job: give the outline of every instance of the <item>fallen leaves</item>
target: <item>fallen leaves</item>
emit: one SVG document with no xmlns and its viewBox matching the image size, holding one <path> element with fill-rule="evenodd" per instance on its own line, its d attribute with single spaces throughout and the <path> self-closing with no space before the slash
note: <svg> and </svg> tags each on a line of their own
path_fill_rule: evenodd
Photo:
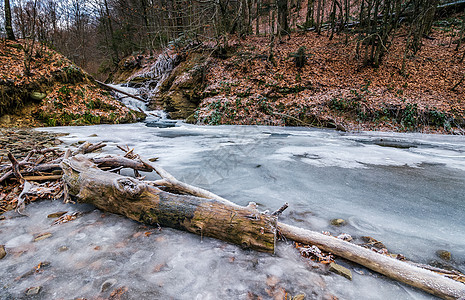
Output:
<svg viewBox="0 0 465 300">
<path fill-rule="evenodd" d="M 207 124 L 237 124 L 317 126 L 327 126 L 332 124 L 342 124 L 349 129 L 375 129 L 401 131 L 414 129 L 426 132 L 445 132 L 449 130 L 447 122 L 440 122 L 427 114 L 438 112 L 449 117 L 454 116 L 459 122 L 464 116 L 465 90 L 461 87 L 454 91 L 450 90 L 463 76 L 465 69 L 458 61 L 453 47 L 447 47 L 448 37 L 441 36 L 440 32 L 436 27 L 431 34 L 436 39 L 424 41 L 424 46 L 417 56 L 407 59 L 406 75 L 399 74 L 405 43 L 405 36 L 400 32 L 393 42 L 381 66 L 377 69 L 363 66 L 362 61 L 355 57 L 356 36 L 349 37 L 349 44 L 344 44 L 344 37 L 337 37 L 331 41 L 323 35 L 319 36 L 315 33 L 296 33 L 291 35 L 289 40 L 283 40 L 274 47 L 275 64 L 270 63 L 266 58 L 269 51 L 269 37 L 249 36 L 244 40 L 231 38 L 230 43 L 238 49 L 226 59 L 216 59 L 206 77 L 205 99 L 201 103 L 197 112 L 197 122 Z M 383 110 L 388 108 L 405 109 L 409 105 L 416 105 L 420 117 L 425 117 L 415 126 L 409 126 L 389 114 L 382 118 Z M 356 113 L 347 113 L 330 108 L 331 99 L 343 99 L 361 107 Z M 300 71 L 288 55 L 296 52 L 303 45 L 308 51 L 308 62 Z"/>
</svg>

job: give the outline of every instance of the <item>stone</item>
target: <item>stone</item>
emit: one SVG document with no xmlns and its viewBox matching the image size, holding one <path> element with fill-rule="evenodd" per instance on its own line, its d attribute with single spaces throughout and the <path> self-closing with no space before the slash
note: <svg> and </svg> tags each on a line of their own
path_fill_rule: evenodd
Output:
<svg viewBox="0 0 465 300">
<path fill-rule="evenodd" d="M 339 218 L 335 219 L 332 219 L 331 221 L 331 225 L 338 226 L 342 226 L 346 225 L 347 222 L 343 219 Z"/>
<path fill-rule="evenodd" d="M 68 212 L 64 211 L 61 211 L 63 212 L 59 212 L 53 213 L 48 215 L 47 218 L 58 218 L 62 216 Z"/>
<path fill-rule="evenodd" d="M 303 293 L 301 294 L 299 294 L 293 297 L 292 300 L 304 300 L 306 295 Z"/>
<path fill-rule="evenodd" d="M 8 253 L 6 253 L 4 245 L 0 245 L 0 259 L 3 259 L 6 255 Z"/>
<path fill-rule="evenodd" d="M 42 288 L 41 286 L 36 286 L 38 287 L 31 287 L 27 289 L 25 293 L 27 296 L 31 296 L 39 294 L 39 292 L 40 292 Z"/>
<path fill-rule="evenodd" d="M 158 120 L 156 121 L 146 122 L 146 126 L 149 127 L 167 128 L 174 127 L 176 126 L 176 120 Z"/>
<path fill-rule="evenodd" d="M 451 253 L 449 251 L 445 250 L 438 250 L 437 252 L 436 250 L 436 255 L 440 258 L 444 260 L 449 261 L 451 260 Z"/>
<path fill-rule="evenodd" d="M 58 249 L 59 252 L 64 252 L 69 250 L 70 249 L 66 246 L 62 246 L 59 248 Z"/>
<path fill-rule="evenodd" d="M 37 92 L 32 92 L 30 95 L 31 98 L 36 101 L 40 101 L 44 99 L 47 95 L 45 93 Z"/>
<path fill-rule="evenodd" d="M 110 279 L 106 280 L 102 285 L 101 288 L 101 292 L 104 292 L 108 290 L 117 283 L 117 280 L 115 279 Z"/>
<path fill-rule="evenodd" d="M 381 249 L 386 248 L 386 247 L 382 242 L 377 240 L 372 237 L 368 236 L 362 236 L 361 238 L 367 246 L 372 246 L 376 248 Z"/>
<path fill-rule="evenodd" d="M 344 267 L 333 262 L 329 264 L 329 271 L 330 271 L 337 274 L 342 276 L 350 280 L 352 280 L 352 274 L 350 270 Z"/>
</svg>

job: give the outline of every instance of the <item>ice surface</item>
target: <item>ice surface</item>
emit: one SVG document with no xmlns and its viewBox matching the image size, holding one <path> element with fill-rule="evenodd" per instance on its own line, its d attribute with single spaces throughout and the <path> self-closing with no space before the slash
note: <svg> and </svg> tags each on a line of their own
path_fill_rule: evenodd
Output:
<svg viewBox="0 0 465 300">
<path fill-rule="evenodd" d="M 318 231 L 329 231 L 335 235 L 345 232 L 356 238 L 367 234 L 381 241 L 394 253 L 400 253 L 417 262 L 426 263 L 436 260 L 465 272 L 465 158 L 465 139 L 459 136 L 371 133 L 348 134 L 327 130 L 249 126 L 193 126 L 179 122 L 177 127 L 164 129 L 147 127 L 143 124 L 102 125 L 85 127 L 46 128 L 56 132 L 70 132 L 63 139 L 65 147 L 82 140 L 107 142 L 106 153 L 119 153 L 116 144 L 127 145 L 146 158 L 159 157 L 159 164 L 179 179 L 208 189 L 241 205 L 253 201 L 259 204 L 259 209 L 274 211 L 287 201 L 291 205 L 280 218 L 283 222 Z M 6 244 L 8 256 L 0 261 L 0 274 L 3 287 L 0 298 L 20 296 L 30 286 L 42 285 L 44 298 L 65 298 L 106 296 L 117 287 L 128 286 L 131 299 L 173 298 L 178 299 L 246 299 L 249 292 L 269 298 L 267 279 L 273 276 L 280 279 L 278 285 L 293 294 L 304 293 L 311 299 L 322 299 L 328 292 L 342 299 L 431 299 L 428 295 L 350 264 L 344 265 L 353 270 L 354 281 L 320 270 L 314 270 L 290 245 L 280 244 L 277 256 L 245 251 L 233 245 L 169 229 L 146 228 L 125 218 L 90 210 L 74 221 L 67 224 L 52 226 L 47 214 L 64 210 L 79 210 L 81 206 L 64 205 L 57 202 L 41 202 L 26 207 L 27 217 L 12 218 L 13 213 L 7 214 L 7 220 L 0 221 L 0 244 Z M 13 279 L 45 260 L 51 263 L 49 269 L 17 281 Z M 434 255 L 439 248 L 452 252 L 453 262 L 443 262 Z M 34 235 L 50 231 L 53 237 L 33 243 Z M 332 218 L 344 218 L 347 226 L 335 227 L 329 224 Z M 101 288 L 107 279 L 111 288 L 101 293 Z M 69 251 L 57 252 L 61 246 L 67 246 Z M 154 174 L 148 174 L 148 178 L 156 178 Z M 146 231 L 153 233 L 145 237 Z"/>
</svg>

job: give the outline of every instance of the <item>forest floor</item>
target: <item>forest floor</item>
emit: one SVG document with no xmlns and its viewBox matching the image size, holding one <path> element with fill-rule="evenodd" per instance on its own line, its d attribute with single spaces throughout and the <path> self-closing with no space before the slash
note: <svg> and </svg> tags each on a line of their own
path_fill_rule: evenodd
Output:
<svg viewBox="0 0 465 300">
<path fill-rule="evenodd" d="M 334 127 L 343 130 L 415 131 L 419 132 L 463 134 L 465 125 L 465 81 L 460 84 L 465 75 L 465 63 L 461 60 L 465 46 L 456 51 L 457 32 L 450 28 L 459 18 L 435 23 L 429 38 L 424 38 L 422 48 L 417 54 L 406 57 L 404 73 L 401 73 L 407 35 L 406 28 L 394 38 L 380 66 L 376 68 L 364 65 L 362 52 L 359 58 L 356 53 L 356 36 L 341 34 L 330 40 L 325 31 L 320 36 L 314 32 L 295 33 L 276 41 L 271 49 L 269 37 L 252 36 L 241 39 L 232 37 L 229 42 L 230 50 L 221 57 L 214 58 L 206 75 L 206 87 L 203 93 L 203 99 L 194 115 L 196 124 L 249 124 Z M 302 68 L 296 66 L 294 56 L 300 47 L 305 47 L 306 63 Z M 271 50 L 273 55 L 269 60 Z"/>
<path fill-rule="evenodd" d="M 21 40 L 15 41 L 0 39 L 0 127 L 25 127 L 96 124 L 103 123 L 119 123 L 135 121 L 143 117 L 139 112 L 132 111 L 123 105 L 102 88 L 86 73 L 62 55 L 42 44 L 36 43 L 32 45 L 30 41 Z M 28 54 L 30 54 L 30 63 L 27 63 Z M 28 64 L 30 71 L 26 72 Z"/>
</svg>

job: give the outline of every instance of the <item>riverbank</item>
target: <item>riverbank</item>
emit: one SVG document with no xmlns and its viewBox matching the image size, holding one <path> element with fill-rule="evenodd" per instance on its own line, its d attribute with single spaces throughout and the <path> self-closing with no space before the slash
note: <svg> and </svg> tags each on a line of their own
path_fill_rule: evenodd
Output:
<svg viewBox="0 0 465 300">
<path fill-rule="evenodd" d="M 93 78 L 62 55 L 42 44 L 25 40 L 11 41 L 0 38 L 0 127 L 29 127 L 52 126 L 81 125 L 134 122 L 144 118 L 144 114 L 138 111 L 131 110 L 124 106 L 96 83 Z"/>
<path fill-rule="evenodd" d="M 345 131 L 381 131 L 464 134 L 465 122 L 465 91 L 463 83 L 465 64 L 461 61 L 463 49 L 457 51 L 455 43 L 461 19 L 457 16 L 449 19 L 436 22 L 430 35 L 422 40 L 422 48 L 414 55 L 406 55 L 407 28 L 400 29 L 388 46 L 388 50 L 377 68 L 367 65 L 356 34 L 351 33 L 336 35 L 330 40 L 329 33 L 299 32 L 273 40 L 264 36 L 229 37 L 226 48 L 207 43 L 194 45 L 190 44 L 180 51 L 169 50 L 158 56 L 140 55 L 126 58 L 120 65 L 120 70 L 111 78 L 138 86 L 158 86 L 152 97 L 150 107 L 166 110 L 173 118 L 186 119 L 189 123 L 215 125 L 225 124 L 240 125 L 305 126 L 334 128 Z M 161 83 L 146 74 L 149 69 L 174 65 L 171 72 Z"/>
<path fill-rule="evenodd" d="M 429 39 L 424 39 L 420 53 L 406 59 L 404 69 L 401 73 L 405 46 L 405 36 L 397 36 L 393 41 L 379 68 L 364 66 L 363 60 L 356 55 L 356 36 L 349 35 L 347 44 L 345 34 L 330 40 L 327 36 L 314 33 L 296 33 L 276 43 L 272 50 L 273 58 L 269 60 L 270 50 L 270 40 L 264 37 L 252 37 L 230 41 L 234 50 L 224 59 L 215 59 L 206 75 L 206 96 L 201 102 L 195 116 L 195 122 L 207 124 L 253 124 L 336 127 L 343 130 L 379 130 L 384 131 L 464 134 L 465 121 L 465 85 L 457 85 L 465 74 L 465 66 L 451 42 L 453 37 L 446 33 L 442 27 L 435 27 Z M 301 67 L 296 66 L 295 55 L 303 47 L 306 63 Z"/>
</svg>

